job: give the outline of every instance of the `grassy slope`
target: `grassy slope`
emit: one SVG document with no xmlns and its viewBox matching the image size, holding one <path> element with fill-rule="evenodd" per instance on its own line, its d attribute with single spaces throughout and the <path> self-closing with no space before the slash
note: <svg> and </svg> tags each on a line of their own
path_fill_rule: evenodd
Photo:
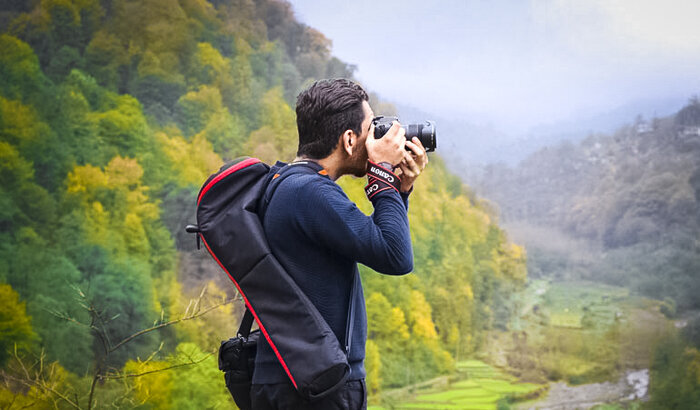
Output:
<svg viewBox="0 0 700 410">
<path fill-rule="evenodd" d="M 513 377 L 479 360 L 469 360 L 457 363 L 458 374 L 457 381 L 450 383 L 446 386 L 428 386 L 392 403 L 387 403 L 385 407 L 369 407 L 376 410 L 385 408 L 404 409 L 460 409 L 489 410 L 497 408 L 497 404 L 501 399 L 520 400 L 537 396 L 547 388 L 538 384 L 520 383 Z"/>
</svg>

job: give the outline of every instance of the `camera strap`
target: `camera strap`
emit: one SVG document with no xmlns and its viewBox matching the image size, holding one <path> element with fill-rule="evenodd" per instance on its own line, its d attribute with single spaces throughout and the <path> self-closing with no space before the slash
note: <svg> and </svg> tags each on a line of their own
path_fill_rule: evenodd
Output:
<svg viewBox="0 0 700 410">
<path fill-rule="evenodd" d="M 399 192 L 401 180 L 395 173 L 371 161 L 368 161 L 367 168 L 368 183 L 365 187 L 365 192 L 369 200 L 370 199 L 379 192 L 381 192 L 389 189 L 393 189 Z"/>
</svg>

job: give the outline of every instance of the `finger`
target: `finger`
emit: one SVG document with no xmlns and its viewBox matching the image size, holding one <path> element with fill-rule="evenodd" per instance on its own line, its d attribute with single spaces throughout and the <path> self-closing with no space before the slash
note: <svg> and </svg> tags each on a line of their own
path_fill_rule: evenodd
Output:
<svg viewBox="0 0 700 410">
<path fill-rule="evenodd" d="M 391 126 L 387 132 L 386 135 L 387 137 L 394 138 L 402 132 L 405 134 L 405 130 L 401 127 L 401 124 L 397 121 L 393 121 Z"/>
<path fill-rule="evenodd" d="M 422 148 L 418 145 L 411 141 L 407 140 L 405 144 L 415 155 L 419 155 L 421 152 Z M 413 138 L 416 139 L 416 137 Z"/>
<path fill-rule="evenodd" d="M 414 136 L 412 139 L 412 142 L 419 147 L 424 152 L 426 151 L 422 143 L 419 138 Z"/>
<path fill-rule="evenodd" d="M 417 156 L 426 156 L 427 158 L 427 153 L 422 143 L 419 138 L 415 137 L 413 137 L 411 141 L 411 144 L 415 146 L 417 149 L 413 151 L 415 152 Z"/>
<path fill-rule="evenodd" d="M 408 151 L 405 151 L 404 154 L 404 158 L 401 160 L 406 164 L 410 164 L 410 162 L 415 162 L 415 158 L 413 154 Z"/>
<path fill-rule="evenodd" d="M 411 142 L 407 142 L 406 145 L 412 148 L 413 152 L 416 154 L 416 159 L 423 169 L 428 162 L 428 158 L 427 153 L 424 148 L 421 142 L 417 137 L 413 137 L 413 139 Z M 415 151 L 413 148 L 414 147 L 418 148 Z"/>
<path fill-rule="evenodd" d="M 406 159 L 407 166 L 409 167 L 412 172 L 416 175 L 420 174 L 422 168 L 421 167 L 412 156 L 408 155 Z"/>
<path fill-rule="evenodd" d="M 401 171 L 402 175 L 402 179 L 408 178 L 412 178 L 415 176 L 414 174 L 406 164 L 401 164 L 399 167 Z"/>
<path fill-rule="evenodd" d="M 392 138 L 398 133 L 401 128 L 400 123 L 397 121 L 393 121 L 391 126 L 387 132 L 385 136 Z"/>
<path fill-rule="evenodd" d="M 404 170 L 406 174 L 410 174 L 412 176 L 417 176 L 420 172 L 420 168 L 410 154 L 406 152 L 404 155 L 404 160 L 402 160 L 402 165 L 404 166 Z"/>
<path fill-rule="evenodd" d="M 403 173 L 403 177 L 402 180 L 410 179 L 414 179 L 417 178 L 417 174 L 414 173 L 410 171 L 406 171 Z"/>
<path fill-rule="evenodd" d="M 399 125 L 399 127 L 396 136 L 397 139 L 403 147 L 406 141 L 405 136 L 405 132 L 406 130 Z"/>
</svg>

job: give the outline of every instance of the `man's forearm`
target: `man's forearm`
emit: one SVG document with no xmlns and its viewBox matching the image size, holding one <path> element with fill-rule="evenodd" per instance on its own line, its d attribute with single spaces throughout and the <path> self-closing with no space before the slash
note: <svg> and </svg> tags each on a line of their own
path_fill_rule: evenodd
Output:
<svg viewBox="0 0 700 410">
<path fill-rule="evenodd" d="M 382 273 L 396 275 L 406 274 L 413 270 L 413 254 L 407 212 L 407 198 L 395 192 L 386 191 L 374 197 L 372 201 L 375 210 L 372 216 L 374 222 L 381 232 L 381 243 L 380 248 L 384 250 L 384 255 L 372 268 Z"/>
<path fill-rule="evenodd" d="M 386 255 L 382 259 L 387 262 L 385 266 L 374 269 L 383 273 L 392 274 L 404 274 L 412 271 L 412 251 L 407 213 L 408 205 L 407 195 L 401 194 L 399 190 L 401 179 L 389 169 L 370 162 L 368 166 L 368 184 L 366 190 L 367 196 L 373 204 L 375 211 L 372 217 L 375 224 L 380 230 Z"/>
</svg>

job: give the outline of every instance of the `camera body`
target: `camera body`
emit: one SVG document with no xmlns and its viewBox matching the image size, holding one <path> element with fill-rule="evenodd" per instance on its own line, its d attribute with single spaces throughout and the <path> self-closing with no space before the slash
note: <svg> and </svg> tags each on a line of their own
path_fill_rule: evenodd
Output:
<svg viewBox="0 0 700 410">
<path fill-rule="evenodd" d="M 436 130 L 434 121 L 429 120 L 422 123 L 414 123 L 400 126 L 405 129 L 405 137 L 409 142 L 413 137 L 417 137 L 421 142 L 427 152 L 433 152 L 436 148 Z M 388 116 L 377 116 L 372 120 L 372 124 L 375 126 L 374 133 L 374 138 L 377 139 L 382 138 L 388 131 L 394 121 L 398 121 L 398 117 Z"/>
</svg>

